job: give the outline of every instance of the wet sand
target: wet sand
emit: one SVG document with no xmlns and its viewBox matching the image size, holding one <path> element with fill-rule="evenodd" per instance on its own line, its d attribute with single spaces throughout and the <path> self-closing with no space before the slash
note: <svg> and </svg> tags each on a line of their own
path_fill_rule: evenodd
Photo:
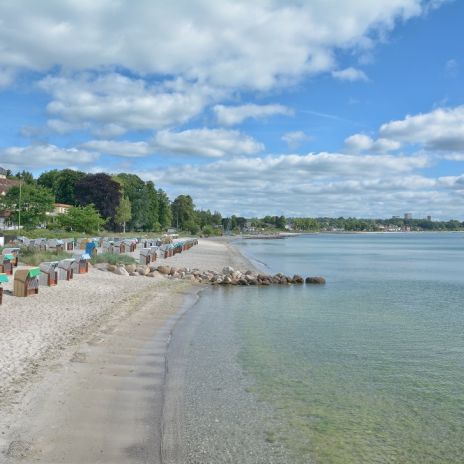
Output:
<svg viewBox="0 0 464 464">
<path fill-rule="evenodd" d="M 156 280 L 144 277 L 124 277 L 93 270 L 90 275 L 103 275 L 112 282 L 101 288 L 93 303 L 77 298 L 67 301 L 66 311 L 72 313 L 82 311 L 83 301 L 90 315 L 88 319 L 65 319 L 58 288 L 46 289 L 37 296 L 24 299 L 11 298 L 9 310 L 18 312 L 17 318 L 9 312 L 9 325 L 0 326 L 1 339 L 7 333 L 21 332 L 22 327 L 34 333 L 33 324 L 26 317 L 18 317 L 22 312 L 33 314 L 34 306 L 42 304 L 40 312 L 44 321 L 48 320 L 47 330 L 38 329 L 34 339 L 37 347 L 28 363 L 18 364 L 23 352 L 18 347 L 29 344 L 19 337 L 21 342 L 16 347 L 14 337 L 8 336 L 9 343 L 0 358 L 9 360 L 11 378 L 4 390 L 8 392 L 0 406 L 0 461 L 7 464 L 20 462 L 55 463 L 162 463 L 161 436 L 166 374 L 166 352 L 175 323 L 195 300 L 197 294 L 203 287 L 184 282 L 165 279 Z M 246 268 L 251 267 L 239 253 L 224 241 L 203 241 L 200 245 L 167 261 L 172 265 L 214 269 L 227 265 Z M 50 344 L 47 336 L 55 333 L 56 344 Z M 17 372 L 10 366 L 23 365 L 29 366 Z M 135 282 L 140 282 L 134 292 L 127 288 Z M 81 279 L 80 291 L 86 288 Z M 101 313 L 97 310 L 99 303 L 103 309 Z M 65 328 L 60 339 L 60 328 Z M 13 299 L 21 302 L 18 307 Z"/>
</svg>

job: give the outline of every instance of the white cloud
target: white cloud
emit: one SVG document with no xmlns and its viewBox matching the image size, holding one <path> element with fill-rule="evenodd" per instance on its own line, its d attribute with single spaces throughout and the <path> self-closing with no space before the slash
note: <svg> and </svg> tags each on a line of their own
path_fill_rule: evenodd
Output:
<svg viewBox="0 0 464 464">
<path fill-rule="evenodd" d="M 148 143 L 141 141 L 137 142 L 123 141 L 97 140 L 94 140 L 83 143 L 81 146 L 85 149 L 94 150 L 98 152 L 116 156 L 126 157 L 130 158 L 147 156 L 153 152 L 153 148 Z"/>
<path fill-rule="evenodd" d="M 289 108 L 285 106 L 277 104 L 262 105 L 250 104 L 238 106 L 232 106 L 216 105 L 213 109 L 219 124 L 227 126 L 237 125 L 249 118 L 257 119 L 264 118 L 276 115 L 284 115 L 289 116 L 293 115 L 293 111 Z"/>
<path fill-rule="evenodd" d="M 332 71 L 332 76 L 339 80 L 343 80 L 352 82 L 357 81 L 368 81 L 367 75 L 361 70 L 351 67 L 340 70 Z"/>
<path fill-rule="evenodd" d="M 282 82 L 300 78 L 305 75 L 334 70 L 335 64 L 335 51 L 341 48 L 357 51 L 372 47 L 377 35 L 392 29 L 398 20 L 405 20 L 423 13 L 429 3 L 419 0 L 349 0 L 342 2 L 281 2 L 270 0 L 251 2 L 244 0 L 223 0 L 217 3 L 206 0 L 166 2 L 161 0 L 145 0 L 131 1 L 50 0 L 45 3 L 27 0 L 0 3 L 0 32 L 0 66 L 45 71 L 57 66 L 72 71 L 119 66 L 140 74 L 175 75 L 220 87 L 239 87 L 266 90 Z"/>
<path fill-rule="evenodd" d="M 264 149 L 264 145 L 258 142 L 251 137 L 242 134 L 238 131 L 233 130 L 215 129 L 194 129 L 177 132 L 173 132 L 168 130 L 160 131 L 155 135 L 153 145 L 159 152 L 180 155 L 189 155 L 205 157 L 217 158 L 225 156 L 250 155 L 256 154 Z"/>
<path fill-rule="evenodd" d="M 9 167 L 20 168 L 41 168 L 51 166 L 61 166 L 68 167 L 69 165 L 93 163 L 98 159 L 99 155 L 98 153 L 72 148 L 67 149 L 58 147 L 54 145 L 31 145 L 24 147 L 16 147 L 0 148 L 0 163 Z"/>
<path fill-rule="evenodd" d="M 290 148 L 294 149 L 301 145 L 304 142 L 312 139 L 312 137 L 306 134 L 302 131 L 291 131 L 293 132 L 288 132 L 284 134 L 281 138 L 289 147 Z"/>
<path fill-rule="evenodd" d="M 381 136 L 403 143 L 423 145 L 427 149 L 432 150 L 455 151 L 464 150 L 464 105 L 451 108 L 439 108 L 427 113 L 412 116 L 408 115 L 405 119 L 393 121 L 382 125 L 379 132 Z"/>
<path fill-rule="evenodd" d="M 202 112 L 209 99 L 209 90 L 202 86 L 177 84 L 169 81 L 157 86 L 150 86 L 144 80 L 131 78 L 118 73 L 99 75 L 84 73 L 71 78 L 67 77 L 47 77 L 39 83 L 40 87 L 51 94 L 54 99 L 47 105 L 47 112 L 54 117 L 48 123 L 49 127 L 59 132 L 64 132 L 70 129 L 91 123 L 96 125 L 95 132 L 103 134 L 120 134 L 128 130 L 142 130 L 163 128 L 184 123 Z"/>
<path fill-rule="evenodd" d="M 359 153 L 363 152 L 378 153 L 385 153 L 396 150 L 400 148 L 401 144 L 397 141 L 385 138 L 380 138 L 376 140 L 372 139 L 371 137 L 364 134 L 355 134 L 345 139 L 345 149 L 350 153 Z"/>
<path fill-rule="evenodd" d="M 422 176 L 416 172 L 430 165 L 430 159 L 423 155 L 412 156 L 372 155 L 346 155 L 335 153 L 313 153 L 306 155 L 286 155 L 224 159 L 199 166 L 191 165 L 162 169 L 150 174 L 140 173 L 145 179 L 150 178 L 167 190 L 173 196 L 187 192 L 192 195 L 198 206 L 208 208 L 213 206 L 227 214 L 261 215 L 266 214 L 306 215 L 318 216 L 327 215 L 386 216 L 422 208 L 426 212 L 438 216 L 437 209 L 440 201 L 445 201 L 450 194 L 450 189 L 442 192 L 440 183 L 435 179 Z"/>
</svg>

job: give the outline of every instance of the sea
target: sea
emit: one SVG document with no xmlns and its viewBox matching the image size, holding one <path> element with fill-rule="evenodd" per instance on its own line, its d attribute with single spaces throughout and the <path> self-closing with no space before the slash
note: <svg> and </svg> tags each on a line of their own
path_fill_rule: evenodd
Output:
<svg viewBox="0 0 464 464">
<path fill-rule="evenodd" d="M 216 463 L 425 464 L 462 464 L 464 460 L 464 233 L 368 233 L 363 234 L 320 234 L 296 236 L 282 240 L 238 240 L 234 245 L 266 272 L 326 277 L 327 285 L 213 288 L 206 291 L 178 325 L 173 336 L 187 346 L 182 389 L 182 417 L 180 435 L 186 463 Z"/>
</svg>

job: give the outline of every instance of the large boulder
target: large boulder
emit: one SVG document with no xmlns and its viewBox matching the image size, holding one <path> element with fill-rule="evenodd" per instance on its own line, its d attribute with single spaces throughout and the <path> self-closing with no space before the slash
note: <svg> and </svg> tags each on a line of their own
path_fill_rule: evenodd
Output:
<svg viewBox="0 0 464 464">
<path fill-rule="evenodd" d="M 302 276 L 298 275 L 294 275 L 292 279 L 292 283 L 297 284 L 303 284 L 304 282 L 304 280 Z"/>
<path fill-rule="evenodd" d="M 171 271 L 171 267 L 166 265 L 160 265 L 162 266 L 158 266 L 156 270 L 160 273 L 164 275 L 169 275 Z"/>
<path fill-rule="evenodd" d="M 116 266 L 111 264 L 108 264 L 107 266 L 107 270 L 110 272 L 114 272 L 116 270 Z"/>
<path fill-rule="evenodd" d="M 325 284 L 326 282 L 325 278 L 320 276 L 314 276 L 312 277 L 307 277 L 305 281 L 307 285 L 308 284 Z"/>
<path fill-rule="evenodd" d="M 136 265 L 134 264 L 126 264 L 125 267 L 126 271 L 130 274 L 136 271 Z"/>
<path fill-rule="evenodd" d="M 232 274 L 234 272 L 234 268 L 230 267 L 231 266 L 227 266 L 223 268 L 222 273 L 226 275 Z"/>
<path fill-rule="evenodd" d="M 114 274 L 125 276 L 129 276 L 129 274 L 125 268 L 125 267 L 121 265 L 122 266 L 117 266 L 115 270 L 114 271 L 113 270 Z"/>
</svg>

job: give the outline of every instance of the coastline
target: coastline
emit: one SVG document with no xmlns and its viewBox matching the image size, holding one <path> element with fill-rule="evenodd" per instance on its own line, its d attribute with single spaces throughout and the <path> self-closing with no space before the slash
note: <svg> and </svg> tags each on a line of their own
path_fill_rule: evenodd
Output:
<svg viewBox="0 0 464 464">
<path fill-rule="evenodd" d="M 65 331 L 57 342 L 40 347 L 24 368 L 4 390 L 4 400 L 0 406 L 0 448 L 6 463 L 14 463 L 26 458 L 45 463 L 60 462 L 100 462 L 161 462 L 161 425 L 165 391 L 166 355 L 173 329 L 177 322 L 194 304 L 204 286 L 162 278 L 158 279 L 122 277 L 92 269 L 88 279 L 69 283 L 77 293 L 84 292 L 94 278 L 111 280 L 111 300 L 108 294 L 109 288 L 94 290 L 98 295 L 97 301 L 111 303 L 102 309 L 89 315 L 89 319 L 73 321 L 74 326 Z M 188 265 L 192 262 L 201 262 L 200 268 L 213 269 L 225 265 L 252 268 L 252 264 L 227 240 L 201 240 L 200 246 L 168 260 L 171 265 Z M 21 299 L 21 307 L 14 310 L 27 313 L 39 305 L 51 305 L 50 298 L 57 289 L 44 288 L 40 302 L 32 298 Z M 54 311 L 78 312 L 84 303 L 78 299 L 73 304 L 53 306 Z M 27 324 L 27 315 L 23 316 L 22 324 Z"/>
</svg>

